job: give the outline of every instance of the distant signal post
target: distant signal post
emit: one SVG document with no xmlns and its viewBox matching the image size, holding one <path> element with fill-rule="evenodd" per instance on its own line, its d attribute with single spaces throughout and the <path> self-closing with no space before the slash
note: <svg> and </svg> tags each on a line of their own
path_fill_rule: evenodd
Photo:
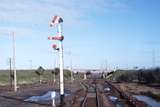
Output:
<svg viewBox="0 0 160 107">
<path fill-rule="evenodd" d="M 10 78 L 13 78 L 14 80 L 14 92 L 17 92 L 17 79 L 16 66 L 16 51 L 15 47 L 16 49 L 15 42 L 15 33 L 13 32 L 12 31 L 9 35 L 11 35 L 12 39 L 12 54 L 13 54 L 12 58 L 12 62 L 11 61 L 11 57 L 10 59 Z M 13 63 L 13 75 L 11 75 L 11 68 L 12 70 L 11 66 L 12 64 L 11 63 Z M 6 34 L 8 35 L 9 34 L 7 33 L 3 33 Z M 11 79 L 10 81 L 12 81 Z"/>
<path fill-rule="evenodd" d="M 12 33 L 12 35 L 13 39 L 12 37 L 13 42 L 13 46 L 12 44 L 13 48 L 13 62 L 14 76 L 14 91 L 17 92 L 17 78 L 16 67 L 16 63 L 15 59 L 16 61 L 15 48 L 15 35 L 13 31 Z"/>
<path fill-rule="evenodd" d="M 55 25 L 56 25 L 58 30 L 57 34 L 58 32 L 57 36 L 52 37 L 48 37 L 49 40 L 58 40 L 59 42 L 59 47 L 58 49 L 56 44 L 54 44 L 52 45 L 53 49 L 57 50 L 59 52 L 60 64 L 60 94 L 61 106 L 63 104 L 64 94 L 64 79 L 63 75 L 64 77 L 63 73 L 64 75 L 63 70 L 63 45 L 62 40 L 63 42 L 64 36 L 62 34 L 62 27 L 63 19 L 62 18 L 58 16 L 54 16 L 50 24 L 51 27 Z"/>
</svg>

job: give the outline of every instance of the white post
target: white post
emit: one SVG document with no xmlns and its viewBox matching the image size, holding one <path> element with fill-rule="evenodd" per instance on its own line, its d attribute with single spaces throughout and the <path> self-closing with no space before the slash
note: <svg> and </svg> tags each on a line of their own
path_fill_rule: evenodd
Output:
<svg viewBox="0 0 160 107">
<path fill-rule="evenodd" d="M 29 67 L 32 71 L 32 60 L 29 60 Z"/>
<path fill-rule="evenodd" d="M 13 41 L 11 42 L 13 42 L 12 46 L 13 44 L 13 62 L 14 76 L 14 90 L 16 93 L 17 89 L 17 82 L 16 69 L 16 65 L 15 56 L 16 58 L 15 51 L 15 35 L 13 31 L 12 33 L 13 39 L 12 37 Z"/>
<path fill-rule="evenodd" d="M 55 92 L 51 92 L 52 105 L 52 107 L 53 107 L 57 106 L 55 105 L 55 101 L 56 93 Z"/>
<path fill-rule="evenodd" d="M 57 62 L 57 58 L 55 57 L 57 57 L 55 53 L 54 65 L 54 76 L 53 74 L 54 78 L 54 84 L 56 82 L 55 69 L 57 67 L 56 64 L 57 66 L 56 60 Z"/>
<path fill-rule="evenodd" d="M 65 103 L 63 102 L 64 96 L 64 80 L 63 75 L 64 77 L 63 70 L 63 45 L 62 41 L 63 41 L 62 29 L 62 25 L 63 19 L 62 18 L 58 16 L 54 16 L 52 21 L 50 25 L 52 28 L 53 25 L 57 25 L 58 29 L 58 36 L 59 38 L 54 37 L 56 38 L 53 37 L 52 40 L 59 40 L 59 49 L 58 47 L 60 62 L 60 66 L 59 64 L 60 68 L 60 100 L 61 106 Z"/>
<path fill-rule="evenodd" d="M 55 71 L 54 74 L 54 84 L 56 82 L 55 75 Z"/>
<path fill-rule="evenodd" d="M 12 71 L 12 59 L 10 57 L 9 59 L 10 71 L 10 84 L 11 88 L 13 84 L 12 85 L 13 81 L 12 74 L 13 76 Z"/>
<path fill-rule="evenodd" d="M 84 80 L 86 80 L 87 76 L 86 78 L 86 73 L 84 73 Z"/>
<path fill-rule="evenodd" d="M 72 66 L 72 56 L 70 51 L 70 64 L 71 76 L 71 83 L 74 79 L 73 77 Z"/>
<path fill-rule="evenodd" d="M 60 94 L 62 98 L 64 95 L 64 84 L 63 71 L 63 46 L 62 41 L 59 41 L 59 51 L 60 65 Z M 62 35 L 62 25 L 60 22 L 58 25 L 58 36 L 61 37 Z"/>
<path fill-rule="evenodd" d="M 55 99 L 52 99 L 52 107 L 53 107 L 57 106 L 55 104 Z"/>
</svg>

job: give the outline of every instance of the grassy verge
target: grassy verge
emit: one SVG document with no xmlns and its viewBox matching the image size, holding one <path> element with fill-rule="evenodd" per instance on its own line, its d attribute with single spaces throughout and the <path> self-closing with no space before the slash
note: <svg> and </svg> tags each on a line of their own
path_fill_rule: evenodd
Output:
<svg viewBox="0 0 160 107">
<path fill-rule="evenodd" d="M 18 84 L 23 84 L 38 83 L 39 81 L 39 77 L 35 72 L 35 70 L 17 70 L 17 80 Z M 0 85 L 9 85 L 10 83 L 10 71 L 8 70 L 0 70 Z M 51 70 L 45 70 L 45 71 L 42 76 L 42 81 L 52 81 L 54 77 L 52 73 L 51 74 Z M 69 80 L 70 78 L 70 71 L 68 70 L 64 70 L 64 74 L 65 80 Z M 60 78 L 59 77 L 59 75 L 56 75 L 56 79 Z"/>
</svg>

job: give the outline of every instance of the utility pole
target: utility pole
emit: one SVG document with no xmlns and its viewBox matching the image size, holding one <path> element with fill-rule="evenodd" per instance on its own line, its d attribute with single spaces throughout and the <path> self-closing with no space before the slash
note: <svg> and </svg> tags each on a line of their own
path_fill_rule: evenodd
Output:
<svg viewBox="0 0 160 107">
<path fill-rule="evenodd" d="M 156 53 L 154 48 L 152 51 L 152 67 L 154 68 L 156 65 Z"/>
<path fill-rule="evenodd" d="M 71 77 L 71 81 L 75 80 L 74 79 L 73 77 L 72 66 L 72 55 L 71 51 L 69 51 L 70 61 L 70 67 Z"/>
<path fill-rule="evenodd" d="M 55 56 L 54 63 L 54 71 L 56 67 L 56 58 Z M 56 81 L 55 70 L 53 76 L 54 74 L 54 84 Z"/>
<path fill-rule="evenodd" d="M 12 87 L 13 74 L 12 71 L 12 62 L 11 58 L 9 58 L 9 62 L 10 70 L 10 86 Z"/>
<path fill-rule="evenodd" d="M 105 71 L 108 72 L 108 62 L 109 61 L 105 60 Z"/>
<path fill-rule="evenodd" d="M 12 39 L 13 43 L 12 41 L 13 45 L 12 43 L 13 49 L 13 62 L 14 76 L 14 90 L 16 93 L 17 89 L 17 81 L 16 68 L 16 63 L 15 59 L 16 61 L 15 48 L 15 35 L 13 31 L 12 33 Z"/>
<path fill-rule="evenodd" d="M 13 56 L 12 60 L 13 66 L 14 71 L 13 72 L 14 86 L 14 90 L 16 93 L 17 89 L 17 83 L 16 70 L 16 61 L 14 60 L 16 60 L 15 47 L 15 36 L 14 32 L 10 32 L 12 33 L 10 34 L 9 35 L 11 35 L 12 39 L 12 53 L 13 51 L 12 55 L 13 54 L 12 58 Z M 8 32 L 7 34 L 8 36 Z M 11 67 L 11 65 L 9 66 Z M 12 68 L 10 68 L 10 69 L 11 69 Z"/>
<path fill-rule="evenodd" d="M 29 60 L 29 67 L 32 71 L 32 60 Z"/>
</svg>

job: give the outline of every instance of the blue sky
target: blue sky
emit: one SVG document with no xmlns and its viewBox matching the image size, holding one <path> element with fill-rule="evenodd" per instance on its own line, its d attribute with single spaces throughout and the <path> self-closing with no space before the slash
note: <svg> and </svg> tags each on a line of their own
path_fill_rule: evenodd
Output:
<svg viewBox="0 0 160 107">
<path fill-rule="evenodd" d="M 32 68 L 36 68 L 41 65 L 45 68 L 53 68 L 55 64 L 58 67 L 58 54 L 52 50 L 51 45 L 57 41 L 48 41 L 47 38 L 50 35 L 56 35 L 56 28 L 52 27 L 53 28 L 49 27 L 49 23 L 54 15 L 58 15 L 62 17 L 64 21 L 63 25 L 64 45 L 64 61 L 65 67 L 70 66 L 70 60 L 71 58 L 69 54 L 71 51 L 73 66 L 75 68 L 106 68 L 106 62 L 109 68 L 132 68 L 136 66 L 141 67 L 153 67 L 153 57 L 156 57 L 155 63 L 156 67 L 160 65 L 160 8 L 160 0 L 69 0 L 71 1 L 65 0 L 62 1 L 58 0 L 11 0 L 1 0 L 0 7 L 0 69 L 4 69 L 9 68 L 8 61 L 9 57 L 12 56 L 11 42 L 11 38 L 10 33 L 14 30 L 16 37 L 16 64 L 17 68 L 31 68 L 31 60 L 32 62 Z"/>
</svg>

